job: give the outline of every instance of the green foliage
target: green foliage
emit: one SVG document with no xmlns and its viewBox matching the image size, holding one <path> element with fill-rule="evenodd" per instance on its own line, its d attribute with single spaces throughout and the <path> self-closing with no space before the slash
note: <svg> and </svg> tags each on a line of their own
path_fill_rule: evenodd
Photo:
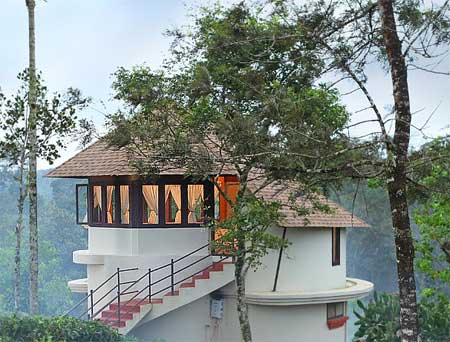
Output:
<svg viewBox="0 0 450 342">
<path fill-rule="evenodd" d="M 359 311 L 354 312 L 358 319 L 355 324 L 360 327 L 354 336 L 353 342 L 376 342 L 380 341 L 391 342 L 400 342 L 400 331 L 399 314 L 400 310 L 399 299 L 397 295 L 383 294 L 379 295 L 375 294 L 373 299 L 367 305 L 358 300 Z M 450 338 L 450 301 L 444 294 L 432 296 L 424 296 L 419 306 L 419 316 L 421 328 L 421 341 L 426 342 L 447 342 Z"/>
<path fill-rule="evenodd" d="M 216 227 L 227 230 L 227 233 L 213 242 L 213 247 L 222 251 L 229 255 L 237 257 L 243 256 L 246 265 L 254 269 L 260 266 L 262 257 L 266 255 L 270 249 L 276 249 L 287 246 L 287 241 L 279 237 L 268 232 L 269 227 L 274 227 L 281 218 L 280 210 L 280 205 L 275 202 L 266 202 L 252 195 L 246 195 L 234 206 L 235 214 L 225 221 L 211 223 L 212 230 Z M 236 244 L 242 241 L 247 242 L 236 249 Z"/>
<path fill-rule="evenodd" d="M 134 165 L 144 173 L 156 173 L 168 162 L 186 168 L 189 173 L 198 175 L 213 174 L 225 163 L 244 166 L 241 170 L 247 170 L 256 165 L 269 175 L 282 173 L 289 169 L 296 170 L 285 177 L 303 176 L 303 183 L 309 170 L 323 167 L 317 160 L 350 143 L 340 134 L 348 121 L 348 113 L 341 103 L 336 90 L 317 84 L 317 77 L 322 69 L 322 57 L 298 43 L 299 38 L 272 40 L 273 35 L 287 35 L 289 31 L 276 16 L 269 17 L 242 3 L 229 8 L 218 6 L 203 10 L 196 16 L 194 26 L 184 32 L 172 32 L 175 38 L 171 57 L 161 70 L 155 71 L 145 66 L 117 70 L 114 85 L 115 97 L 126 105 L 127 112 L 122 111 L 111 117 L 110 123 L 115 132 L 108 137 L 113 144 L 127 147 L 135 156 Z"/>
<path fill-rule="evenodd" d="M 249 266 L 258 266 L 260 258 L 270 249 L 285 245 L 286 241 L 270 233 L 268 229 L 279 221 L 278 203 L 265 203 L 257 192 L 262 189 L 251 190 L 248 184 L 256 169 L 261 171 L 260 179 L 286 179 L 298 181 L 290 183 L 293 196 L 308 195 L 318 189 L 310 185 L 310 170 L 321 169 L 329 160 L 324 158 L 324 164 L 316 161 L 321 158 L 350 144 L 342 133 L 348 121 L 348 114 L 335 89 L 319 84 L 318 77 L 323 67 L 322 57 L 314 51 L 312 41 L 306 46 L 299 42 L 301 35 L 288 39 L 272 40 L 273 36 L 288 35 L 290 30 L 277 15 L 266 15 L 259 6 L 253 8 L 242 2 L 228 8 L 219 5 L 200 10 L 189 30 L 171 32 L 174 39 L 171 55 L 161 70 L 153 70 L 143 65 L 129 70 L 120 67 L 115 74 L 114 90 L 116 99 L 124 102 L 124 109 L 110 117 L 111 133 L 108 138 L 113 145 L 124 147 L 128 150 L 132 164 L 141 174 L 152 176 L 168 168 L 178 167 L 186 170 L 186 175 L 213 181 L 214 176 L 231 167 L 239 174 L 240 182 L 236 205 L 229 202 L 233 207 L 233 216 L 225 222 L 212 222 L 215 227 L 229 229 L 220 244 L 239 259 L 244 275 Z M 298 208 L 299 215 L 307 214 L 304 208 Z"/>
<path fill-rule="evenodd" d="M 450 340 L 450 301 L 448 297 L 443 294 L 437 294 L 433 296 L 423 296 L 422 300 L 419 307 L 419 313 L 421 321 L 421 331 L 422 329 L 421 337 L 424 342 L 442 342 Z"/>
<path fill-rule="evenodd" d="M 38 157 L 44 159 L 51 164 L 55 159 L 59 157 L 59 149 L 64 148 L 67 142 L 65 139 L 72 135 L 76 126 L 76 112 L 86 107 L 90 100 L 83 97 L 79 89 L 69 88 L 65 94 L 55 93 L 50 95 L 48 89 L 45 85 L 40 74 L 37 75 L 36 90 L 37 139 L 38 149 Z M 20 157 L 22 150 L 28 151 L 30 147 L 28 138 L 29 134 L 28 111 L 28 84 L 29 76 L 27 70 L 17 75 L 22 84 L 17 93 L 8 100 L 0 93 L 0 127 L 4 135 L 0 141 L 0 157 L 9 159 L 12 165 L 16 164 Z"/>
<path fill-rule="evenodd" d="M 418 224 L 421 236 L 421 240 L 417 242 L 416 247 L 418 254 L 418 259 L 417 264 L 419 269 L 435 281 L 439 281 L 444 285 L 450 286 L 450 175 L 449 171 L 450 167 L 449 156 L 450 146 L 447 138 L 439 138 L 422 147 L 422 149 L 414 154 L 414 157 L 420 156 L 428 158 L 433 160 L 433 162 L 421 166 L 416 174 L 416 180 L 424 188 L 422 196 L 417 196 L 421 205 L 414 213 L 414 220 Z"/>
<path fill-rule="evenodd" d="M 81 298 L 79 294 L 72 294 L 67 286 L 67 281 L 86 277 L 86 266 L 74 264 L 72 258 L 73 251 L 86 248 L 87 240 L 87 231 L 75 223 L 75 184 L 80 181 L 68 180 L 52 180 L 41 177 L 48 171 L 39 171 L 38 184 L 40 191 L 38 199 L 39 208 L 40 236 L 39 242 L 40 246 L 40 268 L 39 307 L 41 315 L 60 315 L 67 311 Z M 0 185 L 0 201 L 2 205 L 2 213 L 0 220 L 0 313 L 5 314 L 13 313 L 14 308 L 13 294 L 14 272 L 14 230 L 16 211 L 16 198 L 19 187 L 14 179 L 15 174 L 13 170 L 4 167 L 1 174 Z M 28 312 L 28 290 L 27 286 L 29 269 L 27 263 L 23 263 L 21 271 L 22 277 L 20 312 Z M 24 260 L 28 259 L 28 238 L 27 219 L 25 225 L 22 250 Z"/>
<path fill-rule="evenodd" d="M 97 321 L 84 321 L 68 317 L 61 317 L 45 318 L 37 316 L 32 317 L 28 316 L 22 317 L 16 315 L 8 317 L 0 317 L 0 342 L 28 342 L 32 341 L 39 342 L 124 342 L 127 340 L 115 330 L 109 328 Z"/>
<path fill-rule="evenodd" d="M 371 178 L 367 180 L 367 184 L 368 188 L 373 189 L 383 188 L 381 187 L 384 185 L 382 180 L 379 178 Z"/>
<path fill-rule="evenodd" d="M 400 329 L 399 316 L 400 308 L 398 298 L 394 296 L 386 294 L 377 295 L 375 292 L 373 301 L 365 305 L 360 301 L 358 300 L 357 305 L 362 312 L 353 311 L 358 320 L 355 324 L 360 327 L 353 337 L 355 342 L 360 341 L 375 342 L 379 341 L 392 342 L 400 341 Z"/>
</svg>

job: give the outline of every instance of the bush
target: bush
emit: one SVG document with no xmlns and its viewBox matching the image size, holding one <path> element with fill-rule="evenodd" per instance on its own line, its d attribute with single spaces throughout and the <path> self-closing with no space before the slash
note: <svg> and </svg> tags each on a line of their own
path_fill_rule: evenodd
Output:
<svg viewBox="0 0 450 342">
<path fill-rule="evenodd" d="M 370 342 L 376 342 L 380 341 L 389 342 L 395 342 L 400 341 L 399 335 L 400 331 L 399 316 L 400 310 L 398 297 L 393 295 L 386 294 L 378 295 L 375 292 L 374 297 L 366 306 L 358 299 L 357 304 L 362 312 L 353 311 L 358 319 L 358 321 L 354 324 L 359 327 L 356 333 L 355 333 L 353 341 L 357 342 L 361 341 Z"/>
<path fill-rule="evenodd" d="M 96 321 L 84 321 L 69 317 L 57 317 L 47 318 L 36 316 L 15 316 L 0 317 L 0 342 L 125 342 L 126 338 L 113 329 L 107 327 Z"/>
<path fill-rule="evenodd" d="M 353 342 L 400 342 L 400 328 L 399 317 L 400 311 L 398 295 L 385 294 L 379 295 L 375 293 L 374 298 L 366 305 L 359 301 L 357 303 L 362 312 L 354 312 L 358 319 L 355 325 L 359 326 L 358 330 L 355 334 Z M 426 342 L 446 342 L 450 341 L 450 300 L 444 295 L 440 294 L 424 297 L 419 305 L 419 315 L 421 330 L 421 341 Z"/>
</svg>

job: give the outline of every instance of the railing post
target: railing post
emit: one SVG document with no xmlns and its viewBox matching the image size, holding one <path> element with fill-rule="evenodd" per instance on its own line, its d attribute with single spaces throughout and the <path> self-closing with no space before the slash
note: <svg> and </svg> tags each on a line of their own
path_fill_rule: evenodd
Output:
<svg viewBox="0 0 450 342">
<path fill-rule="evenodd" d="M 151 289 L 152 285 L 151 280 L 151 268 L 149 268 L 148 271 L 148 294 L 149 304 L 151 303 L 151 299 L 152 293 Z"/>
<path fill-rule="evenodd" d="M 120 268 L 117 268 L 117 295 L 118 307 L 117 311 L 118 317 L 118 327 L 120 327 L 121 321 L 121 306 L 120 289 Z"/>
<path fill-rule="evenodd" d="M 171 259 L 171 294 L 174 295 L 174 259 Z"/>
<path fill-rule="evenodd" d="M 90 309 L 90 320 L 93 320 L 94 319 L 93 314 L 94 316 L 94 304 L 93 293 L 94 293 L 92 289 L 90 291 L 90 303 L 91 301 L 90 306 L 91 304 Z"/>
</svg>

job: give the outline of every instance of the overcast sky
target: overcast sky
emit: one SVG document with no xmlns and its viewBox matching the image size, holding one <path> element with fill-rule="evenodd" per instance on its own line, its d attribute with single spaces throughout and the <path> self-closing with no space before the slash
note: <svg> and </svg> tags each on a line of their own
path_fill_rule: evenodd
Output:
<svg viewBox="0 0 450 342">
<path fill-rule="evenodd" d="M 163 34 L 165 30 L 188 23 L 191 4 L 207 4 L 211 1 L 152 0 L 50 0 L 46 2 L 37 0 L 36 21 L 36 49 L 38 69 L 42 71 L 47 84 L 52 91 L 62 91 L 70 86 L 79 88 L 86 95 L 94 98 L 93 105 L 81 115 L 91 119 L 100 127 L 104 121 L 103 113 L 114 111 L 117 105 L 110 101 L 112 79 L 111 74 L 120 66 L 128 67 L 144 63 L 153 67 L 158 67 L 166 55 L 170 42 Z M 15 76 L 27 66 L 28 47 L 27 26 L 27 14 L 24 0 L 3 0 L 0 15 L 0 86 L 5 93 L 12 93 L 18 84 Z M 430 135 L 449 133 L 450 115 L 450 77 L 411 72 L 410 79 L 412 110 L 418 113 L 413 116 L 416 126 L 422 126 L 435 108 L 439 107 L 428 124 L 426 132 Z M 384 105 L 389 105 L 391 101 L 391 90 L 389 76 L 381 72 L 375 66 L 370 74 L 369 88 L 378 102 Z M 360 95 L 354 94 L 343 99 L 350 110 L 354 111 L 367 106 Z M 59 164 L 77 152 L 76 144 L 72 144 L 55 164 Z M 355 115 L 356 120 L 373 117 L 371 112 L 365 112 Z M 419 144 L 424 140 L 413 130 L 415 145 Z M 373 126 L 359 129 L 358 134 L 374 130 Z M 450 60 L 442 65 L 443 70 L 450 71 Z M 48 164 L 40 161 L 39 168 L 47 168 Z"/>
</svg>

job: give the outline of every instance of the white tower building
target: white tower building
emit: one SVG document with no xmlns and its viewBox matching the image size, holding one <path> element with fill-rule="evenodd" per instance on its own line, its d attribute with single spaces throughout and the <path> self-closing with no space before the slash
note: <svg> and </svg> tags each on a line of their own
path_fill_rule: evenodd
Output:
<svg viewBox="0 0 450 342">
<path fill-rule="evenodd" d="M 226 219 L 231 209 L 220 197 L 210 182 L 195 183 L 184 176 L 182 170 L 170 170 L 159 175 L 158 179 L 144 180 L 129 165 L 125 151 L 109 149 L 101 139 L 48 174 L 48 177 L 77 178 L 86 179 L 87 183 L 77 185 L 77 222 L 88 230 L 88 246 L 86 250 L 74 251 L 73 262 L 87 265 L 87 278 L 69 281 L 71 291 L 85 293 L 85 297 L 69 314 L 99 319 L 123 333 L 135 336 L 146 342 L 240 342 L 240 331 L 237 317 L 233 260 L 210 250 L 210 243 L 220 231 L 213 233 L 202 225 L 206 218 Z M 347 301 L 366 296 L 374 287 L 368 281 L 346 278 L 346 227 L 367 227 L 366 223 L 327 199 L 321 199 L 332 208 L 332 213 L 313 212 L 305 219 L 288 207 L 289 185 L 271 184 L 261 191 L 260 196 L 283 203 L 284 220 L 272 229 L 272 233 L 287 238 L 290 243 L 288 248 L 271 252 L 264 257 L 262 267 L 255 271 L 250 271 L 246 281 L 246 300 L 248 304 L 254 342 L 346 342 Z M 233 199 L 239 180 L 232 171 L 225 170 L 218 180 L 221 187 Z"/>
</svg>

